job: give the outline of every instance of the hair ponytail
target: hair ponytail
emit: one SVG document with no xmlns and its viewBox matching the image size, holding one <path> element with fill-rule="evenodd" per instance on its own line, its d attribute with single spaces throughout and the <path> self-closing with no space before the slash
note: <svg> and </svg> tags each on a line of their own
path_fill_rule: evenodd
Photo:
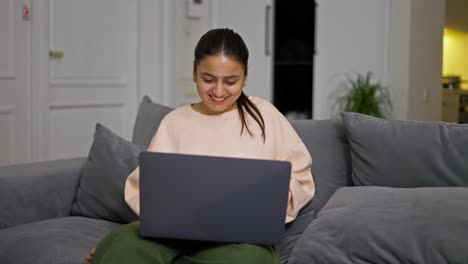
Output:
<svg viewBox="0 0 468 264">
<path fill-rule="evenodd" d="M 237 106 L 241 121 L 242 122 L 241 135 L 246 129 L 250 136 L 254 136 L 252 132 L 249 128 L 246 119 L 245 113 L 248 113 L 257 123 L 261 129 L 262 133 L 261 135 L 263 139 L 264 143 L 266 138 L 265 133 L 265 125 L 264 120 L 259 110 L 255 105 L 253 102 L 252 103 L 243 91 L 237 101 Z"/>
</svg>

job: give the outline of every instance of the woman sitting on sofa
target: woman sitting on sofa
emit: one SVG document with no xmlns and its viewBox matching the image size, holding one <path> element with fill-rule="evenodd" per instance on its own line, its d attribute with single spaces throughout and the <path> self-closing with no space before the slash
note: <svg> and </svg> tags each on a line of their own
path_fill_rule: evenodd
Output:
<svg viewBox="0 0 468 264">
<path fill-rule="evenodd" d="M 274 106 L 267 101 L 259 98 L 245 95 L 243 90 L 247 83 L 248 50 L 240 35 L 229 29 L 213 29 L 203 35 L 196 46 L 193 73 L 193 80 L 196 85 L 201 101 L 197 103 L 180 107 L 168 114 L 161 123 L 147 151 L 264 159 L 291 161 L 292 167 L 288 204 L 285 223 L 293 221 L 301 208 L 313 198 L 315 188 L 311 173 L 311 157 L 302 141 L 286 119 Z M 249 244 L 221 244 L 197 241 L 144 239 L 139 236 L 139 221 L 117 228 L 102 240 L 86 259 L 88 263 L 183 263 L 280 263 L 274 247 Z M 139 215 L 140 206 L 139 195 L 139 167 L 127 179 L 125 189 L 125 198 L 129 206 Z M 228 139 L 225 135 L 233 135 Z"/>
</svg>

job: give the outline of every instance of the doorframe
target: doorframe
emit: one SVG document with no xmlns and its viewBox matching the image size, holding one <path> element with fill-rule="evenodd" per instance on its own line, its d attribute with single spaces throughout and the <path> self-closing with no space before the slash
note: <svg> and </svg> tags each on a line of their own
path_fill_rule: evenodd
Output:
<svg viewBox="0 0 468 264">
<path fill-rule="evenodd" d="M 162 93 L 162 104 L 169 106 L 172 98 L 173 98 L 170 87 L 171 87 L 171 67 L 172 67 L 170 55 L 171 49 L 171 32 L 170 17 L 171 11 L 170 4 L 170 0 L 163 0 L 162 5 L 160 17 L 159 21 L 162 25 L 161 34 L 161 43 L 162 43 L 160 52 L 161 56 L 162 69 L 160 70 L 161 74 L 161 85 L 160 90 Z"/>
<path fill-rule="evenodd" d="M 140 103 L 142 96 L 146 95 L 150 96 L 153 101 L 157 103 L 168 105 L 170 101 L 169 79 L 168 77 L 170 58 L 168 50 L 170 49 L 170 23 L 170 5 L 170 0 L 140 0 L 137 2 L 138 8 L 138 40 L 138 67 L 137 80 L 138 84 L 137 105 Z"/>
<path fill-rule="evenodd" d="M 49 29 L 50 27 L 50 0 L 35 0 L 30 2 L 31 10 L 31 92 L 31 157 L 32 161 L 41 161 L 50 159 L 50 143 L 49 90 L 49 72 L 50 64 L 48 55 L 50 39 Z"/>
</svg>

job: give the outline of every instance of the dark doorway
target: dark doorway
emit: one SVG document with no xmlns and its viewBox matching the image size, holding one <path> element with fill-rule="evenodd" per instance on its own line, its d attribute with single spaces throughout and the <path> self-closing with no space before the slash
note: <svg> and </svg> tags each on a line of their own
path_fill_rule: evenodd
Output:
<svg viewBox="0 0 468 264">
<path fill-rule="evenodd" d="M 275 38 L 273 79 L 274 93 L 273 98 L 274 104 L 288 119 L 312 119 L 313 88 L 313 65 L 315 26 L 315 1 L 309 0 L 287 1 L 289 0 L 275 0 Z"/>
</svg>

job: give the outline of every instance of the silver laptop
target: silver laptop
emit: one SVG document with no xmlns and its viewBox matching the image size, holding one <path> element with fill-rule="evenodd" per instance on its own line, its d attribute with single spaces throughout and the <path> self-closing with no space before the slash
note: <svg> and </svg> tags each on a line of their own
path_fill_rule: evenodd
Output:
<svg viewBox="0 0 468 264">
<path fill-rule="evenodd" d="M 140 232 L 143 237 L 209 241 L 239 243 L 247 243 L 271 245 L 279 244 L 283 240 L 291 170 L 291 163 L 284 161 L 262 160 L 162 153 L 152 152 L 141 152 L 140 157 Z"/>
</svg>

